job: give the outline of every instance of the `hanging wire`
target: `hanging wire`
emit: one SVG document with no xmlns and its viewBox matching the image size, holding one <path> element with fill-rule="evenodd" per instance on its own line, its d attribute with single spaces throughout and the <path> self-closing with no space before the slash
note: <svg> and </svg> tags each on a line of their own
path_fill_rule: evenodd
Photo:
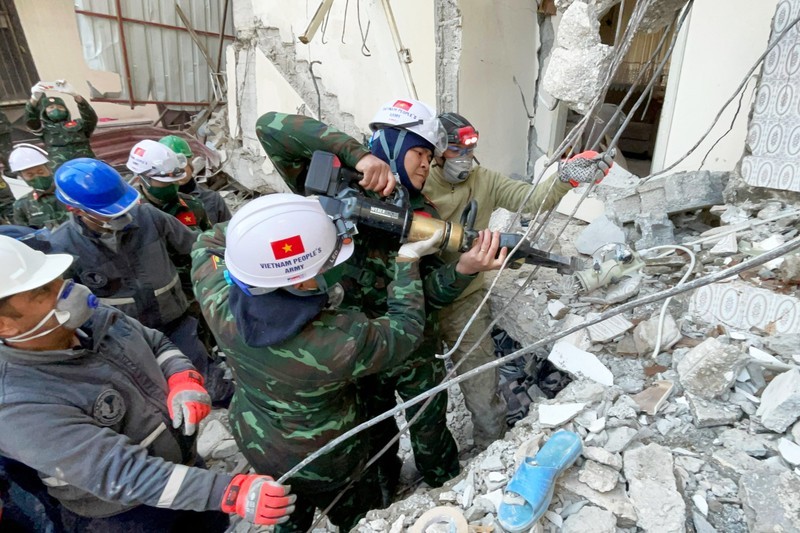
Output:
<svg viewBox="0 0 800 533">
<path fill-rule="evenodd" d="M 356 8 L 357 10 L 357 18 L 359 30 L 361 36 L 362 42 L 361 54 L 369 58 L 371 56 L 371 52 L 367 46 L 366 42 L 369 32 L 371 24 L 371 20 L 368 20 L 366 30 L 365 32 L 362 26 L 360 4 L 361 0 L 357 0 Z"/>
<path fill-rule="evenodd" d="M 345 33 L 347 25 L 347 17 L 349 4 L 349 0 L 346 0 L 345 4 L 343 21 L 342 28 L 341 40 L 341 44 L 346 44 L 345 41 Z"/>
</svg>

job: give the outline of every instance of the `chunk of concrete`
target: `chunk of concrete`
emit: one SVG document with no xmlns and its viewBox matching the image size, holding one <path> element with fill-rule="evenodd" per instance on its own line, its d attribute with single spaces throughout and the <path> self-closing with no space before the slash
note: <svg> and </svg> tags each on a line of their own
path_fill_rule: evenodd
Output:
<svg viewBox="0 0 800 533">
<path fill-rule="evenodd" d="M 657 340 L 660 317 L 660 313 L 656 313 L 649 319 L 638 324 L 634 329 L 633 336 L 634 344 L 639 355 L 649 354 L 654 350 Z M 660 351 L 666 351 L 672 348 L 682 337 L 677 325 L 671 314 L 668 312 L 665 314 L 660 347 Z"/>
<path fill-rule="evenodd" d="M 624 426 L 616 428 L 612 428 L 607 431 L 608 439 L 604 447 L 609 453 L 618 453 L 623 451 L 634 439 L 637 435 L 637 431 L 631 428 Z"/>
<path fill-rule="evenodd" d="M 612 453 L 602 448 L 590 446 L 584 446 L 582 453 L 585 458 L 610 467 L 618 471 L 622 469 L 622 457 L 617 453 Z"/>
<path fill-rule="evenodd" d="M 767 453 L 767 449 L 765 439 L 759 435 L 752 435 L 740 429 L 729 429 L 724 431 L 719 435 L 719 439 L 726 448 L 737 451 L 743 452 L 752 457 L 764 457 Z"/>
<path fill-rule="evenodd" d="M 592 343 L 587 330 L 585 328 L 576 331 L 560 339 L 559 342 L 562 342 L 570 344 L 582 350 L 585 350 L 591 347 Z M 583 317 L 574 314 L 570 314 L 566 316 L 563 326 L 562 325 L 563 330 L 569 329 L 586 321 Z"/>
<path fill-rule="evenodd" d="M 756 414 L 761 420 L 763 426 L 775 432 L 782 433 L 800 417 L 800 370 L 793 369 L 779 375 L 771 381 L 762 394 L 761 401 Z"/>
<path fill-rule="evenodd" d="M 562 404 L 552 404 L 554 405 L 541 404 L 538 406 L 539 422 L 540 426 L 544 428 L 551 428 L 561 426 L 573 418 L 582 411 L 585 405 L 584 403 L 566 403 Z"/>
<path fill-rule="evenodd" d="M 210 458 L 216 447 L 225 441 L 231 440 L 234 438 L 221 421 L 217 420 L 210 420 L 202 429 L 197 441 L 197 451 L 200 456 L 204 458 Z"/>
<path fill-rule="evenodd" d="M 635 248 L 639 251 L 657 246 L 671 245 L 675 243 L 674 226 L 667 214 L 663 213 L 640 213 L 635 218 L 635 226 L 641 237 L 635 244 Z"/>
<path fill-rule="evenodd" d="M 674 388 L 673 382 L 665 380 L 660 380 L 655 382 L 652 386 L 637 394 L 631 397 L 636 403 L 640 410 L 652 416 L 655 415 L 664 404 Z"/>
<path fill-rule="evenodd" d="M 558 342 L 554 346 L 547 359 L 558 368 L 580 379 L 589 379 L 606 386 L 612 386 L 614 382 L 614 377 L 610 370 L 594 355 L 568 343 L 564 342 Z"/>
<path fill-rule="evenodd" d="M 573 189 L 563 196 L 556 209 L 557 213 L 567 216 L 571 215 L 574 210 L 574 218 L 590 223 L 599 217 L 604 215 L 606 211 L 605 205 L 602 201 L 595 198 L 588 197 L 581 201 L 582 195 L 579 190 Z"/>
<path fill-rule="evenodd" d="M 611 243 L 626 243 L 624 231 L 606 216 L 602 215 L 592 221 L 580 234 L 575 240 L 574 244 L 577 251 L 582 254 L 591 255 L 604 245 Z"/>
<path fill-rule="evenodd" d="M 726 256 L 738 253 L 738 245 L 736 233 L 731 233 L 731 234 L 724 236 L 718 243 L 713 246 L 709 252 L 711 255 L 720 256 Z"/>
<path fill-rule="evenodd" d="M 673 472 L 673 458 L 668 448 L 655 444 L 649 445 L 625 452 L 623 456 L 624 467 L 623 471 L 629 487 L 629 495 L 638 515 L 637 525 L 646 531 L 669 533 L 681 533 L 685 532 L 686 510 L 684 501 L 677 489 L 675 478 Z"/>
<path fill-rule="evenodd" d="M 791 471 L 763 462 L 753 469 L 742 473 L 739 479 L 739 494 L 748 527 L 751 533 L 763 533 L 781 531 L 800 531 L 800 477 Z"/>
<path fill-rule="evenodd" d="M 747 356 L 737 347 L 722 344 L 714 337 L 707 339 L 699 345 L 690 350 L 677 365 L 677 370 L 684 389 L 701 398 L 712 399 L 729 389 L 735 381 L 737 376 L 747 363 Z"/>
<path fill-rule="evenodd" d="M 617 530 L 615 516 L 609 511 L 590 505 L 586 505 L 577 512 L 569 516 L 564 523 L 561 533 L 615 533 Z"/>
<path fill-rule="evenodd" d="M 587 327 L 590 338 L 594 343 L 603 343 L 608 342 L 622 335 L 635 326 L 621 314 Z M 586 319 L 590 320 L 594 319 L 598 315 L 594 313 L 588 313 Z"/>
<path fill-rule="evenodd" d="M 785 461 L 793 466 L 797 466 L 800 465 L 800 446 L 792 442 L 785 438 L 781 438 L 779 442 L 778 449 L 781 456 Z"/>
<path fill-rule="evenodd" d="M 562 391 L 558 393 L 556 397 L 559 401 L 566 402 L 581 402 L 594 403 L 602 400 L 605 392 L 605 387 L 598 383 L 590 380 L 580 379 L 568 384 Z"/>
<path fill-rule="evenodd" d="M 613 489 L 617 485 L 619 478 L 619 472 L 607 466 L 602 465 L 592 460 L 587 460 L 579 472 L 579 480 L 598 492 L 607 492 Z"/>
<path fill-rule="evenodd" d="M 569 312 L 569 308 L 559 300 L 549 300 L 547 306 L 547 308 L 550 315 L 557 320 L 563 319 Z"/>
<path fill-rule="evenodd" d="M 599 492 L 578 480 L 578 472 L 573 469 L 558 478 L 557 485 L 559 491 L 563 491 L 566 496 L 573 496 L 573 499 L 586 499 L 592 504 L 607 510 L 616 515 L 618 527 L 633 527 L 637 521 L 636 511 L 621 484 L 612 490 L 604 493 Z"/>
<path fill-rule="evenodd" d="M 727 404 L 699 397 L 687 392 L 685 395 L 688 401 L 691 412 L 695 419 L 695 425 L 700 428 L 732 425 L 742 417 L 742 409 L 737 405 Z"/>
<path fill-rule="evenodd" d="M 569 6 L 565 11 L 559 23 L 556 41 L 558 46 L 569 49 L 575 49 L 590 48 L 601 43 L 599 31 L 600 25 L 597 19 L 597 14 L 594 7 L 582 2 L 578 2 Z"/>
</svg>

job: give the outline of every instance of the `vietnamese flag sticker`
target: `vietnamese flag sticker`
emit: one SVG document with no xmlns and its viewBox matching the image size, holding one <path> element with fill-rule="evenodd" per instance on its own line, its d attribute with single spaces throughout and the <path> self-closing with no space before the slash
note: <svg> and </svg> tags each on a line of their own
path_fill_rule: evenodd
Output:
<svg viewBox="0 0 800 533">
<path fill-rule="evenodd" d="M 304 246 L 300 235 L 296 235 L 291 237 L 271 242 L 270 244 L 276 260 L 279 260 L 298 255 L 305 252 Z"/>
<path fill-rule="evenodd" d="M 394 104 L 393 106 L 396 107 L 400 108 L 406 111 L 409 111 L 413 105 L 409 102 L 401 100 L 397 100 Z"/>
</svg>

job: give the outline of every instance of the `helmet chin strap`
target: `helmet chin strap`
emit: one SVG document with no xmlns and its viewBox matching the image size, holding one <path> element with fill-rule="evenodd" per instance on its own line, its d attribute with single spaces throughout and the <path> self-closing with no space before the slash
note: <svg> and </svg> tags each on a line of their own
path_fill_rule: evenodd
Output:
<svg viewBox="0 0 800 533">
<path fill-rule="evenodd" d="M 408 131 L 404 129 L 400 131 L 400 132 L 392 150 L 388 147 L 388 143 L 385 135 L 381 131 L 380 139 L 381 145 L 384 151 L 390 158 L 389 162 L 392 173 L 396 175 L 398 174 L 397 165 L 397 158 L 398 158 L 403 145 L 404 140 Z"/>
</svg>

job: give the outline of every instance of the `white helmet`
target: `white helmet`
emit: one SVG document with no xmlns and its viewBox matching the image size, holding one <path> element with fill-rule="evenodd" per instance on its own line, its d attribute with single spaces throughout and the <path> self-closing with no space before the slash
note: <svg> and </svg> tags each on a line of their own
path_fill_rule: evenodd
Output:
<svg viewBox="0 0 800 533">
<path fill-rule="evenodd" d="M 447 147 L 447 133 L 438 118 L 435 110 L 423 102 L 412 99 L 398 99 L 385 103 L 373 118 L 369 125 L 373 132 L 389 127 L 404 129 L 415 133 L 433 145 L 435 155 L 441 155 Z"/>
<path fill-rule="evenodd" d="M 247 203 L 235 213 L 227 226 L 225 260 L 229 273 L 242 283 L 253 287 L 274 288 L 287 287 L 312 278 L 328 269 L 345 261 L 352 255 L 354 248 L 352 242 L 339 236 L 335 224 L 325 212 L 316 197 L 306 197 L 285 193 L 276 193 L 257 198 Z"/>
<path fill-rule="evenodd" d="M 57 278 L 66 271 L 73 261 L 73 257 L 68 254 L 57 254 L 47 255 L 31 248 L 16 239 L 0 234 L 0 278 L 2 282 L 0 289 L 0 298 L 4 298 L 43 286 Z"/>
<path fill-rule="evenodd" d="M 165 145 L 153 140 L 142 140 L 132 148 L 126 165 L 134 174 L 159 181 L 166 182 L 176 182 L 184 178 L 186 174 L 185 169 L 187 162 L 186 157 L 182 154 L 177 154 Z"/>
<path fill-rule="evenodd" d="M 15 145 L 8 158 L 10 170 L 13 172 L 18 172 L 39 166 L 49 164 L 48 153 L 42 149 L 34 145 L 25 143 L 20 143 Z"/>
</svg>

